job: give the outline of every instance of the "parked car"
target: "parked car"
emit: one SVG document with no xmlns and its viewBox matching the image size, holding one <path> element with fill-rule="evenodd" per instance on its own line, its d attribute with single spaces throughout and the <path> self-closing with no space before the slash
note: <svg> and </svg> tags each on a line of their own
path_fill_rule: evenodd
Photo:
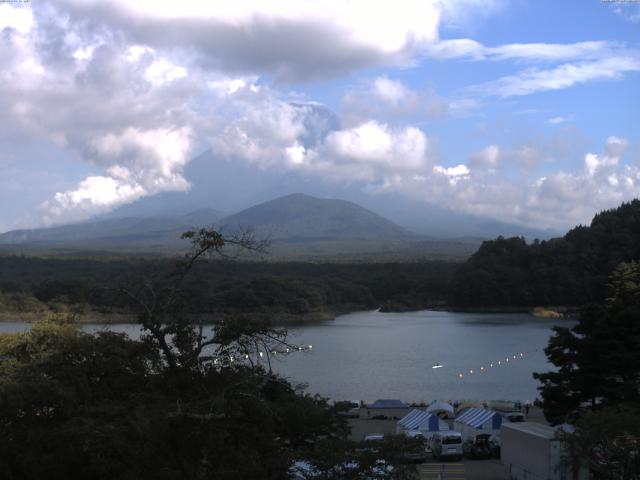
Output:
<svg viewBox="0 0 640 480">
<path fill-rule="evenodd" d="M 423 462 L 427 460 L 429 449 L 427 438 L 419 431 L 408 431 L 403 434 L 407 440 L 405 444 L 405 450 L 402 455 L 402 459 L 407 462 Z"/>
<path fill-rule="evenodd" d="M 519 422 L 523 422 L 525 421 L 524 414 L 521 412 L 517 411 L 515 412 L 507 412 L 503 413 L 503 416 L 507 418 L 510 422 L 515 422 L 513 423 Z"/>
<path fill-rule="evenodd" d="M 365 442 L 380 442 L 384 440 L 384 434 L 380 433 L 373 433 L 365 436 L 364 439 Z"/>
<path fill-rule="evenodd" d="M 479 459 L 500 458 L 500 445 L 494 440 L 490 434 L 480 434 L 469 440 L 463 445 L 463 453 L 470 458 Z"/>
<path fill-rule="evenodd" d="M 463 454 L 463 450 L 462 433 L 455 431 L 443 431 L 433 435 L 431 439 L 431 448 L 434 458 L 438 460 L 445 459 L 449 459 L 458 460 L 462 458 Z"/>
</svg>

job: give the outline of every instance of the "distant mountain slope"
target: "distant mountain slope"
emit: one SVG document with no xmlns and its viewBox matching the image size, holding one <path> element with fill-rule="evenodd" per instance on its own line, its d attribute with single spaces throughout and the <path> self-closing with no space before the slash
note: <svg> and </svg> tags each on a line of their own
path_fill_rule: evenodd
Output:
<svg viewBox="0 0 640 480">
<path fill-rule="evenodd" d="M 276 255 L 323 255 L 365 253 L 387 253 L 400 250 L 423 238 L 404 229 L 389 220 L 354 203 L 336 199 L 322 199 L 303 194 L 291 194 L 254 206 L 221 220 L 218 225 L 224 233 L 247 229 L 254 231 L 256 236 L 269 238 L 271 242 L 270 251 Z"/>
<path fill-rule="evenodd" d="M 132 246 L 168 245 L 178 243 L 181 232 L 193 226 L 211 225 L 221 218 L 222 214 L 213 209 L 203 209 L 184 215 L 174 216 L 109 218 L 47 228 L 26 230 L 15 230 L 0 235 L 0 244 L 5 245 L 57 246 L 90 248 Z"/>
<path fill-rule="evenodd" d="M 243 162 L 228 161 L 217 157 L 212 151 L 206 151 L 191 160 L 185 167 L 185 176 L 192 185 L 189 190 L 182 192 L 163 192 L 120 207 L 109 217 L 143 217 L 185 214 L 207 204 L 227 212 L 235 212 L 286 194 L 302 192 L 321 198 L 338 198 L 353 202 L 376 213 L 413 232 L 433 238 L 445 239 L 467 237 L 495 238 L 499 235 L 546 239 L 561 235 L 561 231 L 551 231 L 513 224 L 453 210 L 442 205 L 436 205 L 414 200 L 402 195 L 387 194 L 371 195 L 354 186 L 349 187 L 328 183 L 309 182 L 306 176 L 291 170 L 285 174 L 276 170 L 264 170 Z M 326 118 L 326 124 L 331 125 L 333 120 Z"/>
<path fill-rule="evenodd" d="M 269 255 L 273 258 L 331 258 L 339 260 L 345 256 L 359 256 L 366 261 L 385 255 L 397 259 L 420 258 L 466 258 L 481 244 L 479 239 L 450 239 L 432 238 L 410 232 L 384 217 L 357 204 L 343 200 L 319 198 L 299 193 L 285 196 L 261 203 L 221 219 L 220 213 L 211 209 L 196 210 L 188 214 L 144 217 L 132 216 L 117 218 L 110 217 L 74 224 L 34 230 L 17 230 L 0 235 L 0 244 L 6 250 L 14 247 L 24 250 L 48 249 L 57 253 L 72 253 L 79 250 L 94 252 L 108 251 L 133 252 L 174 252 L 187 246 L 180 238 L 181 233 L 192 227 L 213 226 L 228 234 L 244 230 L 252 230 L 256 237 L 270 239 Z"/>
<path fill-rule="evenodd" d="M 589 226 L 579 226 L 569 231 L 564 237 L 528 244 L 521 238 L 499 238 L 495 240 L 484 242 L 479 250 L 457 271 L 452 284 L 452 303 L 458 306 L 538 306 L 569 305 L 573 306 L 602 301 L 607 294 L 606 284 L 608 276 L 616 265 L 623 261 L 640 260 L 640 200 L 636 199 L 617 208 L 596 215 Z"/>
<path fill-rule="evenodd" d="M 317 198 L 302 194 L 292 194 L 259 204 L 220 220 L 219 212 L 209 209 L 198 210 L 185 215 L 169 216 L 110 218 L 42 229 L 26 230 L 17 230 L 0 235 L 0 244 L 39 247 L 56 247 L 94 249 L 106 248 L 137 249 L 174 249 L 185 245 L 179 238 L 183 231 L 193 226 L 213 225 L 227 233 L 249 229 L 258 237 L 272 240 L 271 254 L 288 256 L 388 252 L 396 251 L 409 247 L 412 242 L 423 238 L 409 232 L 381 216 L 353 203 L 341 200 Z"/>
<path fill-rule="evenodd" d="M 318 239 L 323 240 L 345 238 L 357 239 L 405 237 L 414 235 L 383 217 L 352 202 L 334 199 L 322 199 L 303 194 L 291 194 L 254 206 L 219 221 L 223 229 L 242 227 L 249 227 L 260 233 L 269 235 L 272 239 L 293 241 L 305 239 Z"/>
</svg>

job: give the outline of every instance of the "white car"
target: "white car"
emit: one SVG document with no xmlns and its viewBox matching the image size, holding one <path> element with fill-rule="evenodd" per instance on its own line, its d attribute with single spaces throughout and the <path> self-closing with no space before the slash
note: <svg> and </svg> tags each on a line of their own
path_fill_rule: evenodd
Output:
<svg viewBox="0 0 640 480">
<path fill-rule="evenodd" d="M 462 435 L 460 432 L 452 431 L 443 431 L 433 435 L 431 439 L 431 448 L 434 459 L 453 459 L 460 460 L 463 456 L 463 448 Z"/>
</svg>

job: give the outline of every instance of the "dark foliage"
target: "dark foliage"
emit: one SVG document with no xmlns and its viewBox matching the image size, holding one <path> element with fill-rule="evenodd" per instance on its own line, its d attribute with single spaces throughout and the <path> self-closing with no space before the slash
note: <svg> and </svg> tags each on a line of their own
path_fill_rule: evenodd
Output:
<svg viewBox="0 0 640 480">
<path fill-rule="evenodd" d="M 640 200 L 636 199 L 617 208 L 597 214 L 589 227 L 581 226 L 574 228 L 561 238 L 527 244 L 523 238 L 501 238 L 483 243 L 479 250 L 456 272 L 451 287 L 451 302 L 457 306 L 578 306 L 604 300 L 607 277 L 618 263 L 640 258 Z"/>
<path fill-rule="evenodd" d="M 392 310 L 417 309 L 443 304 L 448 294 L 448 285 L 458 264 L 436 261 L 409 263 L 333 264 L 319 263 L 266 263 L 236 262 L 229 260 L 206 260 L 195 265 L 183 286 L 181 293 L 184 308 L 190 313 L 199 314 L 226 313 L 263 314 L 271 317 L 322 314 L 328 316 L 349 311 L 375 308 L 386 305 Z M 102 260 L 84 258 L 72 259 L 61 259 L 15 256 L 0 256 L 0 311 L 32 310 L 37 302 L 41 309 L 54 309 L 58 303 L 102 313 L 132 312 L 132 301 L 120 295 L 117 288 L 122 285 L 133 287 L 142 285 L 149 280 L 169 276 L 175 262 L 169 259 L 137 259 L 133 258 Z"/>
<path fill-rule="evenodd" d="M 557 371 L 533 374 L 542 384 L 540 388 L 546 418 L 553 424 L 576 420 L 584 409 L 596 409 L 623 404 L 640 405 L 640 266 L 637 262 L 621 263 L 613 272 L 608 290 L 613 296 L 603 304 L 586 307 L 582 312 L 579 322 L 573 328 L 557 327 L 545 351 L 550 361 L 557 367 Z"/>
<path fill-rule="evenodd" d="M 575 431 L 565 433 L 561 435 L 565 445 L 564 461 L 573 471 L 577 471 L 581 466 L 590 470 L 594 480 L 640 480 L 640 407 L 637 403 L 608 407 L 595 411 L 588 411 L 584 413 L 575 425 Z"/>
<path fill-rule="evenodd" d="M 186 234 L 193 247 L 171 274 L 144 282 L 134 290 L 123 288 L 119 291 L 138 313 L 143 333 L 141 340 L 132 340 L 124 335 L 106 332 L 90 335 L 64 316 L 36 323 L 29 332 L 0 335 L 0 478 L 11 480 L 66 479 L 70 478 L 115 479 L 255 479 L 278 480 L 291 478 L 291 467 L 303 463 L 313 479 L 412 479 L 416 469 L 403 463 L 406 445 L 391 438 L 377 452 L 365 451 L 349 440 L 346 421 L 325 399 L 304 393 L 271 371 L 269 359 L 272 352 L 285 346 L 294 355 L 298 350 L 287 342 L 287 331 L 232 315 L 214 325 L 210 338 L 182 312 L 186 304 L 180 293 L 197 260 L 208 253 L 222 254 L 225 246 L 236 243 L 243 249 L 260 248 L 249 236 L 230 240 L 213 231 L 201 230 Z"/>
</svg>

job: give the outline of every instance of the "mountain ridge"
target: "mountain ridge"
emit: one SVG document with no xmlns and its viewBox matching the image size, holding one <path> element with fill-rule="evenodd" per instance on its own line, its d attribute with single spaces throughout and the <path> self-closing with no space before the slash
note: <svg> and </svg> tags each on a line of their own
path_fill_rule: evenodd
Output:
<svg viewBox="0 0 640 480">
<path fill-rule="evenodd" d="M 0 244 L 5 249 L 12 247 L 32 249 L 47 248 L 124 250 L 174 252 L 187 246 L 180 236 L 186 230 L 203 225 L 216 228 L 227 234 L 250 229 L 256 237 L 270 239 L 269 253 L 275 257 L 306 257 L 311 256 L 397 254 L 411 257 L 427 255 L 460 257 L 470 255 L 480 243 L 480 239 L 459 239 L 451 241 L 418 234 L 403 228 L 387 218 L 353 202 L 332 198 L 320 198 L 301 193 L 294 193 L 266 201 L 227 216 L 213 209 L 202 208 L 183 215 L 142 217 L 123 217 L 96 219 L 74 224 L 31 230 L 16 230 L 0 235 Z"/>
</svg>

